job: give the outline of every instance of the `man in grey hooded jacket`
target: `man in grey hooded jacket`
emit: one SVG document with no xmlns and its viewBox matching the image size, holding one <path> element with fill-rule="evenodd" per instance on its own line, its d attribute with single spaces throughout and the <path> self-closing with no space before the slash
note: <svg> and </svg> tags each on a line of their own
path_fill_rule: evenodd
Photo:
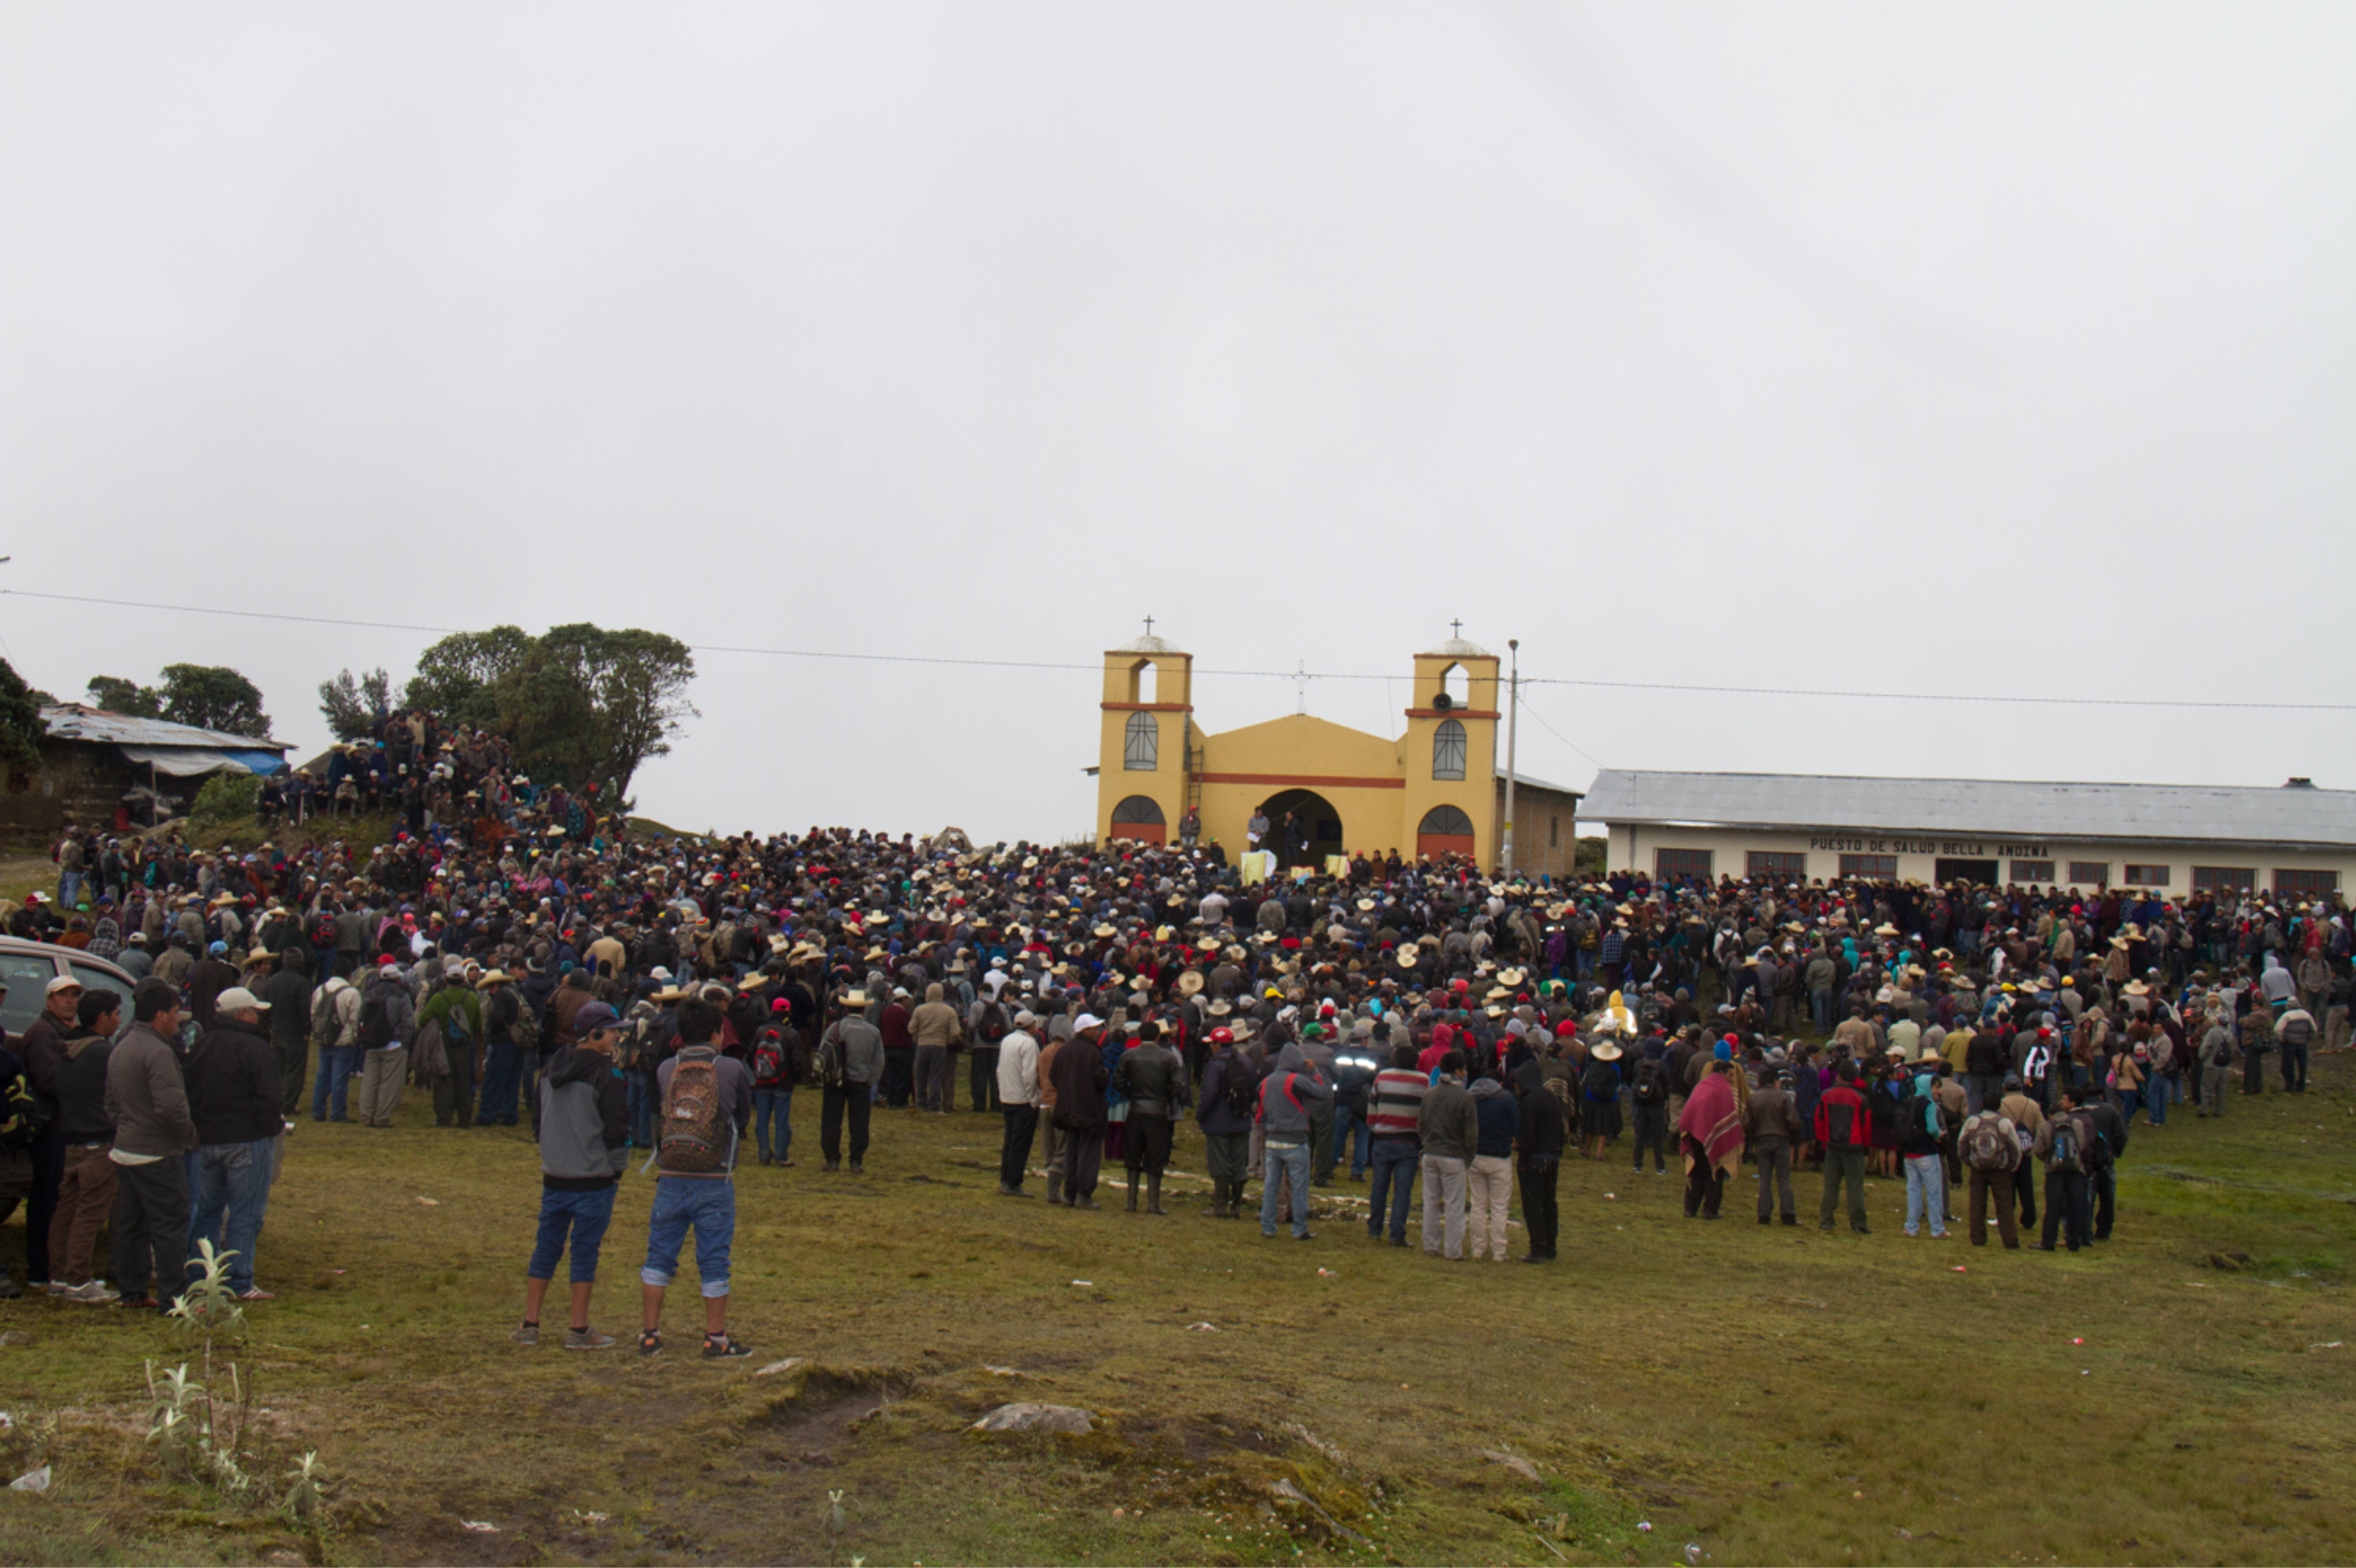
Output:
<svg viewBox="0 0 2356 1568">
<path fill-rule="evenodd" d="M 1297 1043 L 1286 1043 L 1273 1069 L 1260 1083 L 1259 1117 L 1263 1135 L 1263 1189 L 1260 1221 L 1263 1237 L 1273 1238 L 1277 1233 L 1280 1180 L 1290 1186 L 1293 1237 L 1303 1242 L 1314 1237 L 1308 1225 L 1312 1108 L 1330 1103 L 1333 1093 L 1330 1081 L 1307 1060 Z"/>
</svg>

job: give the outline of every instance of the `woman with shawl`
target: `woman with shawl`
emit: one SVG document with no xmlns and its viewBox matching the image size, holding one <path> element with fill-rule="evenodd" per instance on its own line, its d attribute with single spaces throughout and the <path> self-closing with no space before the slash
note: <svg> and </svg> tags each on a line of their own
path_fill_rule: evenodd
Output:
<svg viewBox="0 0 2356 1568">
<path fill-rule="evenodd" d="M 1716 1059 L 1688 1096 L 1678 1124 L 1686 1173 L 1685 1211 L 1688 1218 L 1717 1219 L 1727 1182 L 1738 1167 L 1744 1141 L 1741 1114 L 1730 1075 L 1732 1063 Z"/>
</svg>

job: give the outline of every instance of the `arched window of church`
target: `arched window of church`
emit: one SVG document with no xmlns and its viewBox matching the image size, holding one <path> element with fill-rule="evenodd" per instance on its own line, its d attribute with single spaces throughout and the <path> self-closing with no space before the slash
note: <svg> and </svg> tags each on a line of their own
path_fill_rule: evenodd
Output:
<svg viewBox="0 0 2356 1568">
<path fill-rule="evenodd" d="M 1434 738 L 1432 778 L 1442 780 L 1463 780 L 1466 776 L 1466 733 L 1462 722 L 1447 718 L 1437 727 Z"/>
<path fill-rule="evenodd" d="M 1125 726 L 1124 769 L 1128 771 L 1155 771 L 1158 767 L 1159 736 L 1158 721 L 1153 714 L 1139 712 L 1131 714 Z M 1461 748 L 1460 744 L 1460 774 L 1461 778 Z"/>
</svg>

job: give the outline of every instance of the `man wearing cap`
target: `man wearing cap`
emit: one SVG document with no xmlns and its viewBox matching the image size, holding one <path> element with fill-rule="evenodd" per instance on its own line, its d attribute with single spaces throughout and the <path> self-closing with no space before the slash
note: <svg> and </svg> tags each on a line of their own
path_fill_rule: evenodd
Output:
<svg viewBox="0 0 2356 1568">
<path fill-rule="evenodd" d="M 225 1246 L 232 1254 L 228 1268 L 229 1284 L 242 1301 L 272 1299 L 255 1282 L 255 1251 L 264 1219 L 282 1120 L 276 1057 L 261 1018 L 270 1007 L 244 986 L 224 989 L 215 1000 L 215 1020 L 190 1049 L 186 1070 L 189 1112 L 197 1135 L 196 1190 L 189 1239 L 189 1259 L 196 1259 L 195 1242 L 209 1238 L 218 1253 Z"/>
<path fill-rule="evenodd" d="M 1036 1018 L 1027 1007 L 1015 1012 L 1012 1030 L 1001 1039 L 996 1048 L 995 1084 L 1004 1121 L 999 1189 L 1000 1195 L 1023 1197 L 1028 1160 L 1034 1141 L 1042 1105 L 1038 1067 L 1040 1045 L 1035 1034 Z"/>
<path fill-rule="evenodd" d="M 1444 1256 L 1449 1260 L 1463 1260 L 1466 1215 L 1466 1178 L 1479 1142 L 1479 1115 L 1465 1085 L 1463 1055 L 1451 1048 L 1437 1062 L 1438 1076 L 1419 1105 L 1417 1128 L 1424 1196 L 1422 1224 L 1423 1246 L 1426 1256 Z"/>
<path fill-rule="evenodd" d="M 27 1200 L 27 1278 L 32 1288 L 44 1288 L 52 1282 L 49 1238 L 57 1207 L 66 1159 L 66 1138 L 59 1114 L 58 1081 L 67 1042 L 78 1031 L 82 984 L 70 975 L 56 975 L 45 983 L 43 1010 L 15 1043 L 36 1103 L 41 1124 L 30 1144 L 31 1181 Z"/>
<path fill-rule="evenodd" d="M 1196 1117 L 1206 1142 L 1206 1170 L 1212 1185 L 1212 1204 L 1205 1217 L 1237 1218 L 1248 1181 L 1252 1106 L 1257 1095 L 1253 1066 L 1237 1045 L 1235 1031 L 1222 1025 L 1210 1030 L 1206 1040 L 1213 1053 L 1206 1064 L 1197 1099 Z"/>
<path fill-rule="evenodd" d="M 411 1043 L 415 1033 L 415 1007 L 398 965 L 388 960 L 379 967 L 363 994 L 359 1018 L 359 1043 L 364 1061 L 360 1097 L 361 1120 L 371 1128 L 386 1129 L 401 1102 Z"/>
<path fill-rule="evenodd" d="M 576 1011 L 577 1044 L 552 1056 L 540 1077 L 538 1134 L 543 1170 L 543 1193 L 535 1247 L 528 1264 L 525 1320 L 510 1338 L 522 1345 L 537 1345 L 541 1309 L 559 1258 L 570 1247 L 570 1307 L 565 1348 L 592 1351 L 612 1347 L 615 1339 L 590 1327 L 589 1308 L 604 1234 L 610 1224 L 618 1179 L 626 1168 L 631 1133 L 626 1088 L 613 1069 L 613 1050 L 621 1038 L 621 1021 L 609 1005 L 592 1001 Z"/>
<path fill-rule="evenodd" d="M 184 1156 L 198 1144 L 176 1044 L 183 1019 L 179 992 L 168 982 L 152 978 L 139 982 L 133 998 L 134 1022 L 109 1054 L 103 1112 L 115 1132 L 108 1159 L 119 1168 L 112 1220 L 114 1271 L 127 1305 L 168 1306 L 184 1278 L 191 1208 Z"/>
</svg>

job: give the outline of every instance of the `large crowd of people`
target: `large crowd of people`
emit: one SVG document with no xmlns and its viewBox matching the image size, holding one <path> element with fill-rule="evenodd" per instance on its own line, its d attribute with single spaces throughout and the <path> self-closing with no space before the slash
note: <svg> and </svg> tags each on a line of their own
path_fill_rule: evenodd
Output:
<svg viewBox="0 0 2356 1568">
<path fill-rule="evenodd" d="M 0 1201 L 27 1203 L 27 1279 L 77 1301 L 111 1301 L 94 1246 L 111 1215 L 115 1283 L 129 1302 L 165 1303 L 200 1237 L 234 1249 L 233 1285 L 260 1299 L 256 1252 L 286 1133 L 309 1120 L 387 1130 L 412 1087 L 429 1096 L 437 1127 L 536 1127 L 544 1188 L 519 1343 L 537 1343 L 544 1293 L 570 1247 L 568 1347 L 605 1347 L 587 1315 L 615 1186 L 634 1151 L 659 1170 L 642 1286 L 641 1350 L 660 1350 L 662 1299 L 693 1232 L 708 1356 L 744 1354 L 725 1325 L 739 1167 L 795 1164 L 794 1097 L 814 1094 L 820 1170 L 860 1171 L 876 1153 L 878 1115 L 992 1114 L 1003 1123 L 998 1194 L 1088 1212 L 1116 1170 L 1129 1211 L 1161 1217 L 1173 1160 L 1210 1182 L 1208 1215 L 1309 1241 L 1313 1190 L 1366 1182 L 1368 1239 L 1439 1258 L 1505 1260 L 1517 1191 L 1527 1262 L 1555 1259 L 1560 1164 L 1578 1157 L 1681 1173 L 1686 1215 L 1719 1220 L 1729 1181 L 1753 1169 L 1758 1224 L 1801 1222 L 1794 1174 L 1821 1171 L 1818 1225 L 1868 1233 L 1868 1177 L 1906 1182 L 1907 1235 L 1964 1233 L 2075 1250 L 2109 1236 L 2130 1133 L 2225 1113 L 2233 1094 L 2305 1090 L 2309 1052 L 2350 1043 L 2351 926 L 2344 905 L 2227 888 L 2178 899 L 2124 890 L 1496 876 L 1464 863 L 1355 857 L 1248 881 L 1214 845 L 1039 846 L 825 829 L 764 838 L 644 836 L 578 794 L 516 777 L 499 740 L 402 712 L 344 757 L 326 801 L 353 790 L 398 813 L 390 841 L 356 854 L 313 785 L 266 801 L 284 843 L 208 853 L 172 833 L 71 832 L 58 849 L 59 890 L 7 915 L 10 933 L 82 947 L 131 977 L 123 997 L 60 980 L 0 1064 L 20 1104 L 0 1144 Z"/>
</svg>

